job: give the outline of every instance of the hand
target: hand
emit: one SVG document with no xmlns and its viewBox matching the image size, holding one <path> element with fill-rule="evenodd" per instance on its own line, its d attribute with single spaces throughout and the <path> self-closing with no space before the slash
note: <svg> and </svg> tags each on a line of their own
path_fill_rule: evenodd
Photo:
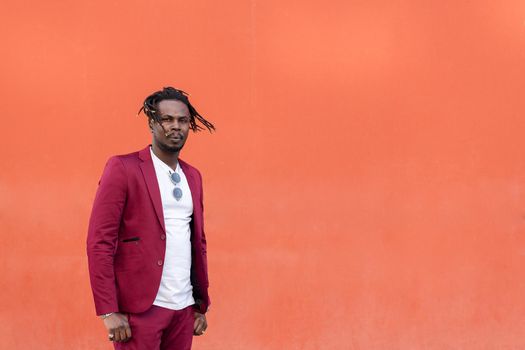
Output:
<svg viewBox="0 0 525 350">
<path fill-rule="evenodd" d="M 194 317 L 195 315 L 194 328 L 194 335 L 199 336 L 204 334 L 207 328 L 207 322 L 206 317 L 205 315 L 198 312 L 195 312 Z"/>
<path fill-rule="evenodd" d="M 108 337 L 110 341 L 125 342 L 129 340 L 132 336 L 131 331 L 130 324 L 129 326 L 127 315 L 120 313 L 114 313 L 109 316 L 103 320 L 103 321 L 108 333 Z"/>
</svg>

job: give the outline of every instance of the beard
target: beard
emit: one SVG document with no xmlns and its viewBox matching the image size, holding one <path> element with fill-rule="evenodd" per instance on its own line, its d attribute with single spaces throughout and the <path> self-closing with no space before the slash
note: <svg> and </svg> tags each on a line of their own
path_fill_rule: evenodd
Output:
<svg viewBox="0 0 525 350">
<path fill-rule="evenodd" d="M 165 152 L 170 153 L 178 153 L 183 147 L 185 143 L 185 140 L 182 140 L 180 145 L 173 146 L 169 145 L 166 144 L 162 142 L 158 142 L 157 144 L 160 149 Z"/>
</svg>

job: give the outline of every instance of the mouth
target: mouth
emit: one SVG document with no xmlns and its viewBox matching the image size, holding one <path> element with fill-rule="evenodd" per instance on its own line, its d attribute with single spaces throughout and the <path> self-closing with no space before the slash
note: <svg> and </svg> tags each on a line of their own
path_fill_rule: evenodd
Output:
<svg viewBox="0 0 525 350">
<path fill-rule="evenodd" d="M 173 141 L 178 141 L 182 140 L 183 136 L 180 134 L 171 134 L 167 135 L 167 138 Z"/>
</svg>

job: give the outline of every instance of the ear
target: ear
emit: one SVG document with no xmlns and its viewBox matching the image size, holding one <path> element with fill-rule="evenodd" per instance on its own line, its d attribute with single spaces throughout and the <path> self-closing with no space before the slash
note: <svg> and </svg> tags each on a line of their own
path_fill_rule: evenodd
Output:
<svg viewBox="0 0 525 350">
<path fill-rule="evenodd" d="M 148 124 L 150 131 L 153 131 L 153 127 L 154 123 L 153 119 L 149 118 L 148 120 Z"/>
</svg>

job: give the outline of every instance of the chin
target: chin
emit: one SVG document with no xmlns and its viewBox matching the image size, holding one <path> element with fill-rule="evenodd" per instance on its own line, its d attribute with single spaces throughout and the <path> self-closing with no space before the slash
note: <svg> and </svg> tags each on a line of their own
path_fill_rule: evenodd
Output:
<svg viewBox="0 0 525 350">
<path fill-rule="evenodd" d="M 159 148 L 166 152 L 176 153 L 179 152 L 183 148 L 184 144 L 175 146 L 166 144 L 164 143 L 158 143 Z"/>
</svg>

